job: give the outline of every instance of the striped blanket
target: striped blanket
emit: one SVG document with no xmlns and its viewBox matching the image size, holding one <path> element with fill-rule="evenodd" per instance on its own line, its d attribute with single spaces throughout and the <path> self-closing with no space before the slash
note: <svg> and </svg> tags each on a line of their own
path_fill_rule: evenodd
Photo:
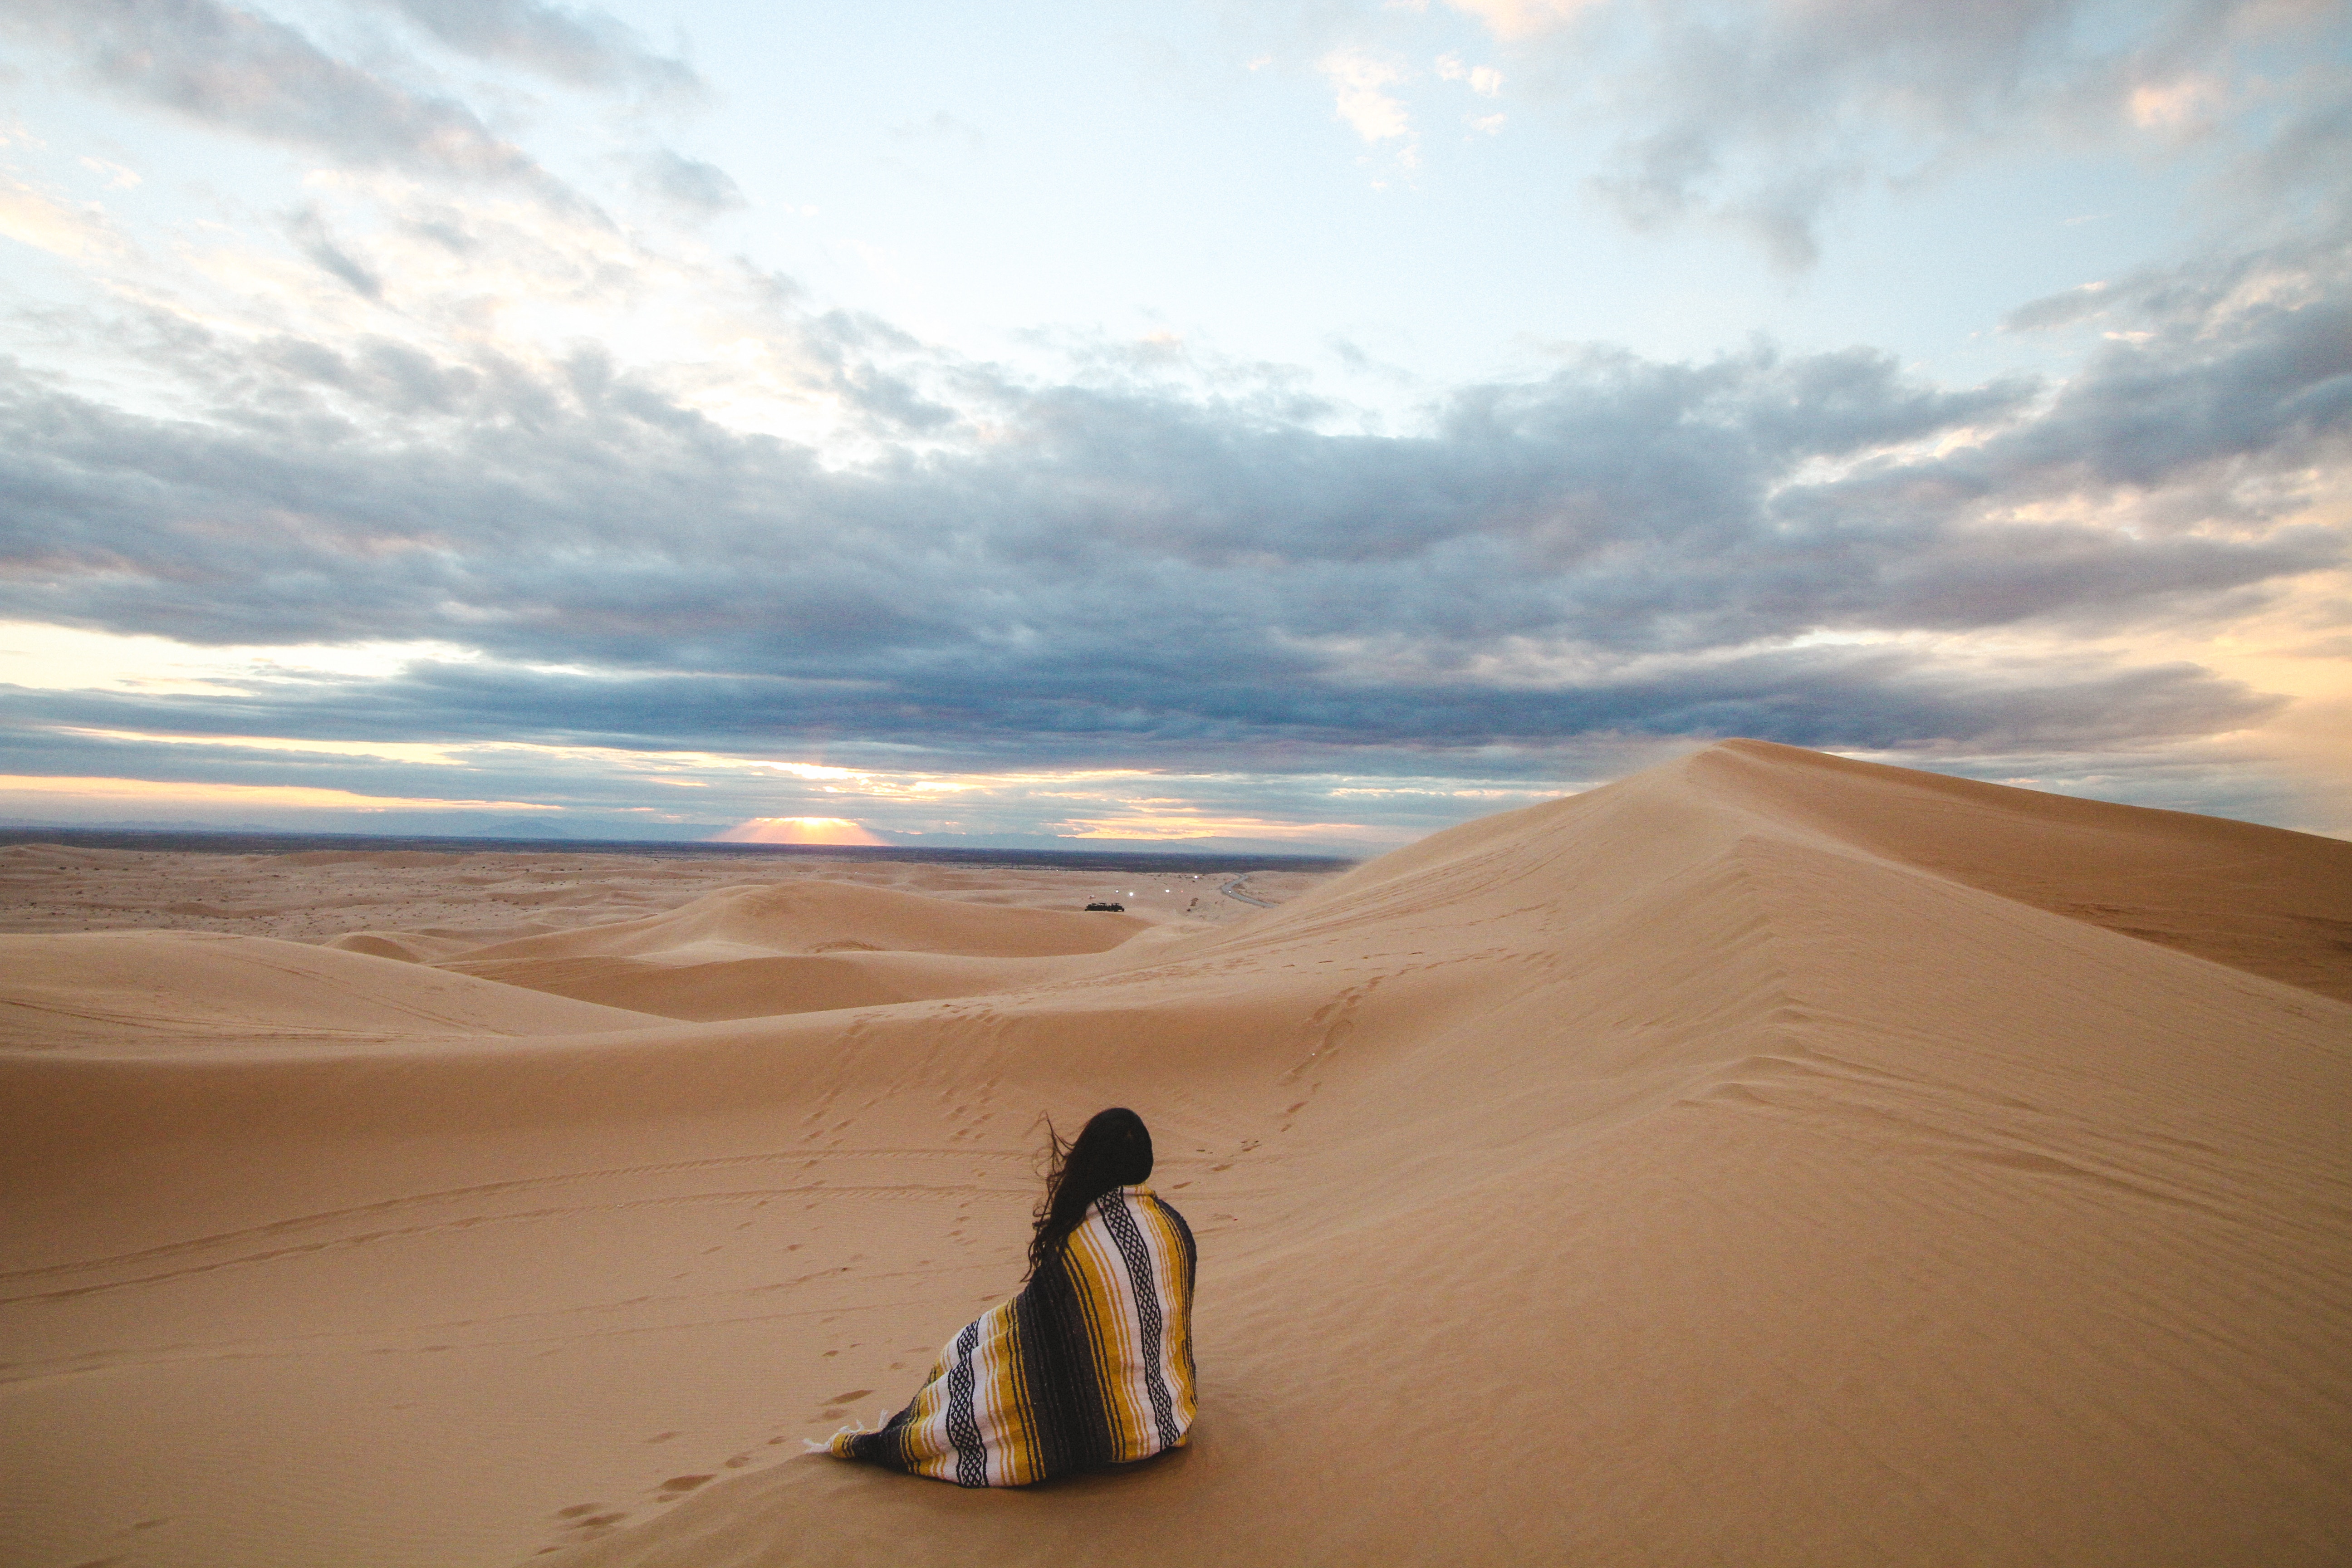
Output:
<svg viewBox="0 0 2352 1568">
<path fill-rule="evenodd" d="M 831 1454 L 970 1487 L 1020 1486 L 1099 1466 L 1141 1459 L 1184 1444 L 1196 1409 L 1190 1321 L 1195 1267 L 1194 1241 L 1181 1214 L 1139 1184 L 1108 1191 L 1016 1297 L 992 1309 L 955 1336 L 910 1404 L 876 1431 L 845 1430 L 831 1439 Z"/>
</svg>

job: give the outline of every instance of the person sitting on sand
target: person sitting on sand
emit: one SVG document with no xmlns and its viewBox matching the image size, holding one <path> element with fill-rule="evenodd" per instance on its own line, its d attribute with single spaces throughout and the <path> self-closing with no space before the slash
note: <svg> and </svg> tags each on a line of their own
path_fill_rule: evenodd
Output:
<svg viewBox="0 0 2352 1568">
<path fill-rule="evenodd" d="M 1143 1185 L 1154 1164 L 1150 1132 L 1133 1110 L 1114 1107 L 1093 1117 L 1074 1142 L 1065 1145 L 1050 1128 L 1045 1194 L 1038 1205 L 1024 1288 L 955 1335 L 910 1403 L 875 1432 L 850 1428 L 835 1435 L 826 1452 L 971 1488 L 1023 1486 L 1086 1469 L 1141 1460 L 1186 1443 L 1196 1408 L 1191 1321 L 1196 1257 L 1194 1240 L 1181 1215 Z"/>
</svg>

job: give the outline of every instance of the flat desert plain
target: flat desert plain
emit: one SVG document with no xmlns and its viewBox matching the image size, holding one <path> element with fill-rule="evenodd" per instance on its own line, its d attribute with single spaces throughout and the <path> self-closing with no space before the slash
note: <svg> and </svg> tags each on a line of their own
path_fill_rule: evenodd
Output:
<svg viewBox="0 0 2352 1568">
<path fill-rule="evenodd" d="M 1265 909 L 1164 881 L 1121 917 L 1076 913 L 1072 873 L 802 865 L 787 875 L 644 858 L 132 857 L 26 847 L 0 852 L 16 933 L 0 941 L 0 1139 L 8 1226 L 0 1268 L 1 1559 L 12 1564 L 746 1567 L 791 1563 L 2344 1564 L 2352 1537 L 2352 845 L 2229 821 L 2108 805 L 1731 741 L 1601 789 L 1456 827 L 1340 876 L 1264 886 Z M 1017 1285 L 1044 1116 L 1066 1128 L 1109 1103 L 1136 1107 L 1156 1131 L 1159 1189 L 1198 1233 L 1201 1412 L 1192 1448 L 1134 1469 L 1016 1492 L 967 1492 L 804 1455 L 802 1443 L 904 1401 L 950 1333 Z"/>
</svg>

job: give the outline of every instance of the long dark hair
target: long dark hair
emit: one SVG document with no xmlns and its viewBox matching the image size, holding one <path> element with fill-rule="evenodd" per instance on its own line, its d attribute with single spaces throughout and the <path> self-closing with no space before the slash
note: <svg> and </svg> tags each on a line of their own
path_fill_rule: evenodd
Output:
<svg viewBox="0 0 2352 1568">
<path fill-rule="evenodd" d="M 1154 1165 L 1150 1134 L 1139 1116 L 1126 1108 L 1110 1108 L 1093 1116 L 1075 1140 L 1065 1143 L 1048 1121 L 1045 1193 L 1034 1211 L 1035 1228 L 1028 1255 L 1032 1276 L 1051 1259 L 1061 1242 L 1082 1223 L 1090 1205 L 1107 1191 L 1147 1181 Z"/>
</svg>

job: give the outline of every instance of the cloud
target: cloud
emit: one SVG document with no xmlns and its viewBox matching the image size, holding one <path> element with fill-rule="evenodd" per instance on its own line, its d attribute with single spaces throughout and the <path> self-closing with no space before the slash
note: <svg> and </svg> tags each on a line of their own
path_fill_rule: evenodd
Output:
<svg viewBox="0 0 2352 1568">
<path fill-rule="evenodd" d="M 210 0 L 14 0 L 0 21 L 75 58 L 88 79 L 118 94 L 222 130 L 279 144 L 330 154 L 349 166 L 395 168 L 443 177 L 523 187 L 571 205 L 578 200 L 519 148 L 498 136 L 468 108 L 455 99 L 415 90 L 331 57 L 297 28 L 261 14 Z"/>
<path fill-rule="evenodd" d="M 152 372 L 205 387 L 210 418 L 143 416 L 17 374 L 0 378 L 0 611 L 27 621 L 204 642 L 459 646 L 381 676 L 208 677 L 234 692 L 16 692 L 18 722 L 135 731 L 795 752 L 835 769 L 918 752 L 945 774 L 1024 764 L 1425 772 L 1512 773 L 1592 736 L 1756 733 L 1804 744 L 1877 748 L 2152 745 L 2265 722 L 2280 701 L 2188 660 L 2132 655 L 2136 635 L 2224 622 L 2347 560 L 2346 533 L 2313 508 L 2352 443 L 2352 296 L 2337 250 L 2319 247 L 2122 281 L 2101 296 L 2145 341 L 2107 345 L 2071 381 L 1937 388 L 1869 351 L 1790 356 L 1765 347 L 1687 364 L 1595 349 L 1543 381 L 1457 388 L 1409 436 L 1331 434 L 1283 403 L 1121 380 L 1031 385 L 932 353 L 923 378 L 957 392 L 924 444 L 833 465 L 795 441 L 730 428 L 597 353 L 540 367 L 381 342 L 234 341 L 183 330 L 152 347 Z M 929 353 L 877 323 L 813 315 L 794 328 L 826 354 L 836 395 L 906 432 L 909 384 L 872 358 Z"/>
<path fill-rule="evenodd" d="M 128 247 L 95 204 L 68 205 L 18 180 L 0 175 L 0 236 L 66 258 L 79 260 L 104 257 L 125 250 Z"/>
<path fill-rule="evenodd" d="M 2119 273 L 2012 310 L 2007 330 L 2062 333 L 2086 355 L 2067 378 L 1936 385 L 1874 351 L 1787 353 L 1767 344 L 1679 363 L 1594 344 L 1540 378 L 1459 384 L 1375 426 L 1286 368 L 1220 363 L 1197 333 L 1072 340 L 1055 375 L 964 359 L 680 236 L 604 223 L 433 72 L 445 50 L 390 27 L 366 56 L 228 0 L 23 0 L 10 20 L 115 93 L 302 153 L 309 183 L 257 246 L 219 224 L 142 251 L 94 205 L 27 184 L 0 190 L 0 226 L 74 261 L 103 305 L 57 309 L 26 339 L 45 370 L 0 363 L 0 610 L 61 641 L 0 692 L 0 723 L 22 775 L 336 791 L 421 816 L 549 799 L 604 829 L 700 835 L 758 820 L 847 821 L 870 831 L 1359 839 L 1451 820 L 1469 788 L 1514 803 L 1721 732 L 2095 781 L 2194 754 L 2211 791 L 2223 749 L 2307 719 L 2312 688 L 2200 643 L 2260 623 L 2314 658 L 2341 637 L 2352 394 L 2352 254 L 2338 200 L 2343 102 L 2319 68 L 2282 77 L 2256 136 L 2226 50 L 2237 7 L 2148 12 L 2087 54 L 2067 0 L 1935 15 L 1845 1 L 1673 10 L 1643 3 L 1486 5 L 1497 66 L 1434 59 L 1455 111 L 1495 108 L 1508 68 L 1515 130 L 1547 90 L 1626 115 L 1612 196 L 1643 222 L 1736 221 L 1802 266 L 1820 215 L 1867 183 L 2056 125 L 2252 148 L 2247 187 L 2283 213 L 2194 263 Z M 692 76 L 590 7 L 374 0 L 468 57 L 597 92 L 677 96 Z M 1338 117 L 1381 164 L 1414 152 L 1409 95 L 1423 51 L 1323 56 Z M 726 171 L 626 131 L 602 163 L 682 221 L 745 205 Z M 986 152 L 978 130 L 940 114 L 892 135 L 908 157 Z"/>
<path fill-rule="evenodd" d="M 667 96 L 698 97 L 707 89 L 700 79 L 685 61 L 655 54 L 639 36 L 601 9 L 549 5 L 541 0 L 378 0 L 421 26 L 449 47 L 483 58 L 520 67 L 572 86 L 597 89 L 627 88 Z"/>
<path fill-rule="evenodd" d="M 2131 89 L 2126 99 L 2126 110 L 2133 123 L 2145 130 L 2161 130 L 2174 132 L 2207 129 L 2227 105 L 2229 94 L 2225 85 L 2210 77 L 2190 72 L 2168 80 L 2146 82 Z"/>
<path fill-rule="evenodd" d="M 1230 672 L 1190 683 L 1127 678 L 1093 684 L 1073 670 L 1014 668 L 991 680 L 926 671 L 856 686 L 706 676 L 580 676 L 495 665 L 418 670 L 391 681 L 257 685 L 235 701 L 138 694 L 8 693 L 0 710 L 18 729 L 11 743 L 21 767 L 155 769 L 179 779 L 331 776 L 379 793 L 451 791 L 445 766 L 405 756 L 369 763 L 396 742 L 352 741 L 314 757 L 275 743 L 207 737 L 200 763 L 162 742 L 177 731 L 236 723 L 317 733 L 437 733 L 439 752 L 473 748 L 604 748 L 611 755 L 690 744 L 739 754 L 792 740 L 929 768 L 912 784 L 885 762 L 836 785 L 775 779 L 774 789 L 816 803 L 944 801 L 938 789 L 1003 774 L 1123 767 L 1145 773 L 1557 779 L 1597 740 L 1611 752 L 1633 738 L 1749 733 L 1809 745 L 1890 752 L 2129 749 L 2244 729 L 2279 712 L 2282 702 L 2187 664 L 2084 670 L 2081 658 L 1991 664 L 1925 650 L 1806 648 L 1714 662 L 1688 661 L 1537 689 L 1502 689 L 1473 680 L 1338 686 Z M 517 754 L 512 775 L 457 784 L 464 793 L 557 787 L 564 768 Z"/>
<path fill-rule="evenodd" d="M 2342 478 L 2352 437 L 2352 268 L 2341 228 L 2104 280 L 2012 311 L 2011 330 L 2108 331 L 2068 379 L 1937 386 L 1874 351 L 1790 354 L 1766 345 L 1681 363 L 1594 345 L 1543 378 L 1454 386 L 1392 434 L 1367 434 L 1290 371 L 1222 364 L 1179 342 L 1082 344 L 1063 376 L 1033 379 L 936 349 L 874 317 L 812 309 L 794 284 L 734 262 L 672 257 L 608 226 L 390 173 L 321 176 L 283 226 L 293 250 L 230 255 L 192 281 L 181 260 L 118 256 L 101 217 L 34 192 L 12 212 L 121 286 L 79 344 L 137 364 L 137 398 L 0 366 L 0 613 L 29 623 L 236 650 L 152 689 L 112 678 L 0 690 L 25 773 L 131 777 L 133 758 L 170 752 L 174 776 L 427 799 L 407 747 L 588 749 L 610 756 L 804 759 L 759 775 L 772 797 L 665 789 L 678 830 L 802 815 L 913 831 L 866 810 L 888 780 L 988 781 L 1047 768 L 1030 822 L 1276 837 L 1265 797 L 1097 798 L 1076 773 L 1526 781 L 1716 732 L 1903 754 L 2179 747 L 2276 721 L 2283 699 L 2196 654 L 2196 637 L 2342 580 Z M 223 124 L 287 113 L 287 97 L 351 85 L 299 34 L 205 0 L 177 0 L 179 61 L 116 59 L 146 11 L 104 6 L 79 57 L 150 91 L 212 59 L 283 58 L 313 70 L 205 100 Z M 1325 60 L 1344 115 L 1371 146 L 1410 149 L 1402 65 L 1354 53 Z M 723 171 L 664 148 L 636 165 L 664 202 L 702 213 L 742 201 Z M 267 668 L 256 647 L 373 649 L 366 668 Z M 527 799 L 528 766 L 499 773 L 468 751 L 467 800 Z M 1340 807 L 1301 794 L 1286 821 L 1351 826 Z M 1789 184 L 1781 245 L 1801 252 L 1810 196 Z M 307 756 L 268 748 L 272 734 L 346 749 Z M 1730 143 L 1695 140 L 1690 185 Z M 1764 201 L 1736 182 L 1705 186 L 1706 201 Z M 2341 626 L 2289 627 L 2315 647 Z"/>
<path fill-rule="evenodd" d="M 1335 113 L 1366 142 L 1375 144 L 1391 141 L 1410 141 L 1412 133 L 1409 114 L 1401 100 L 1387 90 L 1405 80 L 1402 67 L 1360 49 L 1345 48 L 1329 53 L 1319 61 L 1318 68 L 1330 83 L 1335 92 Z"/>
<path fill-rule="evenodd" d="M 147 779 L 0 774 L 0 799 L 22 808 L 23 803 L 61 798 L 84 810 L 95 802 L 132 803 L 152 806 L 224 806 L 249 810 L 258 807 L 287 808 L 308 811 L 455 810 L 551 811 L 554 808 L 526 802 L 385 797 L 359 794 L 341 788 L 293 785 L 251 785 L 229 783 L 160 781 Z"/>
<path fill-rule="evenodd" d="M 2253 188 L 2282 183 L 2343 190 L 2342 134 L 2352 103 L 2342 71 L 2315 67 L 2280 81 L 2274 53 L 2280 41 L 2340 25 L 2327 7 L 2279 7 L 2253 0 L 2177 0 L 2120 11 L 2085 0 L 1990 0 L 1965 5 L 1907 5 L 1879 0 L 1746 0 L 1701 9 L 1651 0 L 1454 0 L 1517 52 L 1524 94 L 1601 114 L 1621 128 L 1611 167 L 1591 188 L 1639 227 L 1704 219 L 1744 227 L 1782 266 L 1811 266 L 1822 217 L 1855 191 L 1929 177 L 1970 157 L 2028 142 L 2177 153 L 2205 146 L 2216 126 L 2231 125 L 2238 140 L 2213 153 L 2238 164 L 2229 184 L 2252 200 Z"/>
<path fill-rule="evenodd" d="M 668 205 L 698 216 L 709 216 L 746 206 L 746 197 L 731 176 L 715 164 L 688 158 L 668 148 L 660 148 L 646 156 L 641 164 L 640 182 L 643 187 Z"/>
<path fill-rule="evenodd" d="M 1228 817 L 1213 816 L 1184 805 L 1161 804 L 1156 811 L 1148 806 L 1108 817 L 1074 816 L 1054 824 L 1066 838 L 1084 840 L 1181 842 L 1212 839 L 1294 840 L 1318 843 L 1366 838 L 1375 831 L 1360 823 L 1277 821 L 1260 816 Z"/>
<path fill-rule="evenodd" d="M 299 250 L 325 271 L 347 283 L 354 291 L 373 300 L 383 298 L 383 279 L 334 242 L 315 206 L 298 208 L 289 220 L 289 232 Z"/>
<path fill-rule="evenodd" d="M 1598 0 L 1448 0 L 1454 9 L 1480 18 L 1499 39 L 1520 39 L 1548 31 L 1573 18 L 1577 14 L 1590 8 Z"/>
<path fill-rule="evenodd" d="M 2105 299 L 2108 285 L 2102 279 L 2019 306 L 2002 317 L 2000 329 L 2010 333 L 2043 331 L 2069 325 L 2097 313 L 2109 302 Z"/>
<path fill-rule="evenodd" d="M 1494 68 L 1486 66 L 1468 67 L 1455 55 L 1439 57 L 1435 63 L 1436 73 L 1441 79 L 1465 82 L 1479 96 L 1492 98 L 1499 96 L 1504 79 L 1502 73 Z"/>
<path fill-rule="evenodd" d="M 83 155 L 77 160 L 84 167 L 103 178 L 110 188 L 121 190 L 134 189 L 143 183 L 142 176 L 135 171 L 107 160 Z"/>
</svg>

